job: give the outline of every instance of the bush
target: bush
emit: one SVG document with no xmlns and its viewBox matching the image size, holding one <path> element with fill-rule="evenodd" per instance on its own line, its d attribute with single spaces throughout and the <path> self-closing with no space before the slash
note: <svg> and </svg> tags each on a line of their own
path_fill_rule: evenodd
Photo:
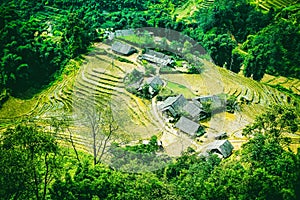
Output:
<svg viewBox="0 0 300 200">
<path fill-rule="evenodd" d="M 143 78 L 143 73 L 135 69 L 133 71 L 125 76 L 124 81 L 125 85 L 129 85 L 135 83 L 139 81 Z"/>
<path fill-rule="evenodd" d="M 155 75 L 156 73 L 156 68 L 149 64 L 145 65 L 145 74 L 146 76 Z"/>
<path fill-rule="evenodd" d="M 117 60 L 121 62 L 130 63 L 128 64 L 133 64 L 133 62 L 125 58 L 119 57 L 117 57 Z"/>
<path fill-rule="evenodd" d="M 166 74 L 177 73 L 179 72 L 174 71 L 174 69 L 170 67 L 161 67 L 159 71 L 161 74 Z"/>
<path fill-rule="evenodd" d="M 202 70 L 203 63 L 201 63 L 197 65 L 193 65 L 188 68 L 188 73 L 193 74 L 200 74 Z"/>
<path fill-rule="evenodd" d="M 172 90 L 168 88 L 165 87 L 161 89 L 161 92 L 160 90 L 158 97 L 157 95 L 157 100 L 159 101 L 163 101 L 169 97 L 170 96 L 176 96 L 176 95 L 173 90 Z"/>
</svg>

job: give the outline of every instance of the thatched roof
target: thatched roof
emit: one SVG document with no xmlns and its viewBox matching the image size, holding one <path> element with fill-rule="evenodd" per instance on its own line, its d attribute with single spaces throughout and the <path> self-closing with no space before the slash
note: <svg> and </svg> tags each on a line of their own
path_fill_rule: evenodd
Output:
<svg viewBox="0 0 300 200">
<path fill-rule="evenodd" d="M 220 154 L 225 158 L 229 157 L 231 154 L 234 147 L 232 145 L 228 140 L 217 140 L 209 144 L 207 148 L 207 152 L 215 152 Z"/>
<path fill-rule="evenodd" d="M 179 121 L 175 124 L 175 128 L 176 127 L 182 131 L 192 136 L 194 136 L 199 129 L 200 128 L 200 124 L 194 122 L 187 118 L 183 116 L 179 119 Z"/>
<path fill-rule="evenodd" d="M 120 54 L 125 55 L 129 55 L 137 51 L 136 50 L 136 49 L 131 46 L 127 44 L 116 41 L 116 43 L 115 41 L 112 45 L 112 50 L 117 53 Z"/>
<path fill-rule="evenodd" d="M 174 62 L 171 57 L 168 56 L 160 52 L 152 51 L 154 50 L 150 50 L 148 51 L 141 56 L 141 58 L 150 62 L 164 66 L 166 66 L 173 63 Z"/>
</svg>

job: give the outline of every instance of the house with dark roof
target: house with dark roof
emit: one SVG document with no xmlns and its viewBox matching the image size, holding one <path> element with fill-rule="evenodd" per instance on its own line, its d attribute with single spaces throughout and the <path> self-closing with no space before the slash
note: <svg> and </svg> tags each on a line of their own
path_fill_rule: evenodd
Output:
<svg viewBox="0 0 300 200">
<path fill-rule="evenodd" d="M 160 110 L 164 113 L 169 113 L 174 117 L 178 116 L 179 114 L 183 115 L 188 118 L 192 120 L 197 121 L 199 120 L 200 116 L 206 116 L 206 112 L 200 107 L 202 107 L 200 103 L 200 102 L 189 101 L 181 94 L 175 97 L 169 97 L 164 101 L 162 105 L 160 105 Z"/>
<path fill-rule="evenodd" d="M 162 87 L 164 84 L 163 80 L 158 76 L 152 76 L 154 77 L 147 78 L 145 82 L 149 85 L 149 92 L 150 94 L 154 94 L 158 87 Z"/>
<path fill-rule="evenodd" d="M 146 79 L 146 83 L 150 85 L 150 86 L 154 88 L 155 87 L 159 86 L 163 86 L 164 84 L 164 83 L 160 77 L 158 76 L 154 76 Z"/>
<path fill-rule="evenodd" d="M 209 144 L 208 145 L 206 151 L 209 153 L 216 153 L 220 155 L 224 158 L 226 158 L 230 156 L 231 155 L 234 148 L 232 144 L 227 140 L 217 140 Z"/>
<path fill-rule="evenodd" d="M 194 102 L 191 101 L 189 102 L 184 106 L 183 106 L 182 110 L 187 116 L 189 118 L 193 120 L 198 120 L 201 112 L 205 112 L 202 109 L 197 106 Z"/>
<path fill-rule="evenodd" d="M 158 65 L 165 66 L 172 64 L 174 61 L 171 57 L 164 54 L 160 52 L 157 52 L 152 50 L 148 50 L 147 52 L 140 56 L 140 59 L 144 59 L 145 60 Z"/>
<path fill-rule="evenodd" d="M 133 47 L 127 44 L 116 41 L 112 45 L 112 51 L 116 53 L 121 55 L 125 55 L 127 56 L 132 54 L 138 51 Z"/>
<path fill-rule="evenodd" d="M 164 101 L 162 105 L 160 105 L 160 110 L 163 112 L 167 112 L 171 113 L 172 116 L 175 117 L 178 115 L 177 111 L 187 104 L 187 99 L 186 101 L 185 97 L 181 94 L 175 97 L 169 97 Z"/>
<path fill-rule="evenodd" d="M 179 120 L 175 125 L 175 127 L 179 129 L 181 131 L 190 135 L 191 136 L 196 136 L 198 131 L 199 131 L 201 127 L 200 124 L 197 123 L 183 116 L 182 117 L 181 116 Z"/>
</svg>

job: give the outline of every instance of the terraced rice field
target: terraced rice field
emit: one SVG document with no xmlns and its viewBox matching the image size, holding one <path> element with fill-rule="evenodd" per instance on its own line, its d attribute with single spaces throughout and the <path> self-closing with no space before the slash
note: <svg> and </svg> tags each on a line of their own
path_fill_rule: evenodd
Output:
<svg viewBox="0 0 300 200">
<path fill-rule="evenodd" d="M 135 141 L 148 138 L 163 131 L 162 124 L 153 113 L 151 102 L 141 99 L 126 91 L 123 83 L 123 79 L 126 74 L 135 68 L 142 69 L 136 61 L 137 54 L 127 57 L 132 63 L 119 62 L 116 58 L 118 56 L 112 53 L 109 46 L 101 43 L 95 45 L 95 49 L 88 55 L 85 56 L 85 59 L 79 70 L 72 74 L 66 75 L 63 79 L 30 100 L 24 100 L 10 99 L 0 111 L 1 117 L 0 121 L 2 126 L 13 122 L 17 119 L 24 117 L 25 118 L 47 119 L 54 116 L 65 116 L 72 117 L 77 116 L 76 112 L 87 105 L 101 108 L 109 103 L 111 104 L 114 116 L 119 126 L 118 135 L 118 139 L 124 142 Z M 291 104 L 296 103 L 291 99 L 288 100 L 288 96 L 265 84 L 261 84 L 257 82 L 239 75 L 230 72 L 224 69 L 218 68 L 208 61 L 204 61 L 204 68 L 202 74 L 165 74 L 160 76 L 166 81 L 169 82 L 167 86 L 184 93 L 189 98 L 196 96 L 226 93 L 238 97 L 238 99 L 246 99 L 250 102 L 241 104 L 241 110 L 234 114 L 223 113 L 217 114 L 208 122 L 203 124 L 208 127 L 207 130 L 208 134 L 213 134 L 225 131 L 229 134 L 231 139 L 238 148 L 244 140 L 240 137 L 240 133 L 243 127 L 253 121 L 256 115 L 264 111 L 265 107 L 272 103 L 283 104 Z M 80 118 L 76 118 L 75 122 L 70 127 L 73 134 L 73 139 L 79 149 L 86 152 L 91 151 L 91 138 L 88 129 L 82 125 Z M 300 81 L 292 80 L 267 78 L 263 81 L 269 84 L 275 82 L 285 84 L 290 83 L 290 87 L 297 88 Z M 69 132 L 59 134 L 61 144 L 68 146 Z M 172 130 L 163 136 L 165 144 L 171 140 Z M 176 150 L 171 146 L 169 147 L 171 153 Z M 297 137 L 293 140 L 298 141 Z"/>
<path fill-rule="evenodd" d="M 208 132 L 215 133 L 225 131 L 231 134 L 233 139 L 240 134 L 244 126 L 252 122 L 255 118 L 255 116 L 262 113 L 268 105 L 275 104 L 293 104 L 297 102 L 287 95 L 265 84 L 260 83 L 236 74 L 221 68 L 217 68 L 212 64 L 204 60 L 205 65 L 203 73 L 199 75 L 187 74 L 181 74 L 163 75 L 162 77 L 166 80 L 182 85 L 190 90 L 195 96 L 204 95 L 219 94 L 223 93 L 236 96 L 241 103 L 240 110 L 234 114 L 217 114 L 214 120 L 212 117 L 211 121 L 205 124 L 203 124 L 212 129 Z"/>
<path fill-rule="evenodd" d="M 252 2 L 261 8 L 265 10 L 269 10 L 271 8 L 276 9 L 280 9 L 294 4 L 297 3 L 297 0 L 253 0 Z"/>
<path fill-rule="evenodd" d="M 299 79 L 291 78 L 281 77 L 277 77 L 269 75 L 265 75 L 263 79 L 262 78 L 262 82 L 268 84 L 266 85 L 274 86 L 279 85 L 289 90 L 298 95 L 300 95 L 300 81 Z"/>
<path fill-rule="evenodd" d="M 116 120 L 119 126 L 118 134 L 123 141 L 137 140 L 148 138 L 159 131 L 156 123 L 151 113 L 151 101 L 143 100 L 126 91 L 124 87 L 123 80 L 125 74 L 138 67 L 136 63 L 130 64 L 121 62 L 115 59 L 115 55 L 109 50 L 109 47 L 103 44 L 101 47 L 96 47 L 90 54 L 85 57 L 85 60 L 79 71 L 64 77 L 63 81 L 58 81 L 40 94 L 29 100 L 10 99 L 3 107 L 0 111 L 1 116 L 0 123 L 3 127 L 7 126 L 9 122 L 14 123 L 16 119 L 27 118 L 33 118 L 43 120 L 52 117 L 58 117 L 67 116 L 73 119 L 78 109 L 87 105 L 101 108 L 110 102 Z M 80 123 L 80 119 L 76 119 L 73 125 L 71 125 L 74 140 L 80 149 L 86 151 L 90 149 L 91 142 L 88 130 Z M 65 133 L 60 133 L 61 143 L 66 145 L 70 134 L 67 132 Z M 107 53 L 103 54 L 103 49 L 108 49 Z M 95 97 L 95 101 L 91 101 L 91 97 Z"/>
<path fill-rule="evenodd" d="M 82 102 L 84 102 L 92 96 L 96 96 L 96 104 L 91 106 L 102 107 L 110 102 L 111 104 L 117 120 L 121 126 L 120 132 L 125 133 L 131 133 L 132 137 L 135 139 L 139 138 L 143 136 L 153 134 L 156 125 L 154 124 L 150 114 L 150 102 L 138 98 L 125 90 L 123 80 L 125 74 L 135 68 L 134 64 L 123 63 L 115 60 L 110 57 L 105 55 L 100 59 L 95 56 L 87 57 L 88 62 L 83 66 L 79 73 L 79 75 L 74 86 L 74 99 L 76 99 L 74 105 L 78 107 L 83 107 Z M 84 101 L 80 101 L 81 98 Z"/>
<path fill-rule="evenodd" d="M 191 0 L 187 2 L 182 6 L 180 7 L 175 10 L 174 15 L 177 15 L 177 20 L 181 20 L 189 17 L 193 15 L 195 11 L 196 11 L 200 8 L 207 8 L 212 4 L 214 3 L 214 0 Z"/>
</svg>

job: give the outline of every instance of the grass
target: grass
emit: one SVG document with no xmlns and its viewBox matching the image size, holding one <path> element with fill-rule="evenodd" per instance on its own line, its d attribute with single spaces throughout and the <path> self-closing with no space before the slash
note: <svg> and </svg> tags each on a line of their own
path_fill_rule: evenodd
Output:
<svg viewBox="0 0 300 200">
<path fill-rule="evenodd" d="M 191 98 L 195 96 L 186 86 L 172 82 L 168 81 L 167 85 L 166 87 L 170 89 L 175 93 L 179 94 L 183 94 L 186 98 Z"/>
<path fill-rule="evenodd" d="M 154 41 L 152 36 L 138 36 L 134 34 L 135 35 L 131 35 L 120 37 L 119 38 L 119 39 L 127 41 L 127 42 L 135 44 L 139 46 L 154 46 Z"/>
<path fill-rule="evenodd" d="M 176 60 L 175 63 L 176 66 L 181 67 L 182 67 L 184 62 L 186 61 L 182 60 Z"/>
</svg>

